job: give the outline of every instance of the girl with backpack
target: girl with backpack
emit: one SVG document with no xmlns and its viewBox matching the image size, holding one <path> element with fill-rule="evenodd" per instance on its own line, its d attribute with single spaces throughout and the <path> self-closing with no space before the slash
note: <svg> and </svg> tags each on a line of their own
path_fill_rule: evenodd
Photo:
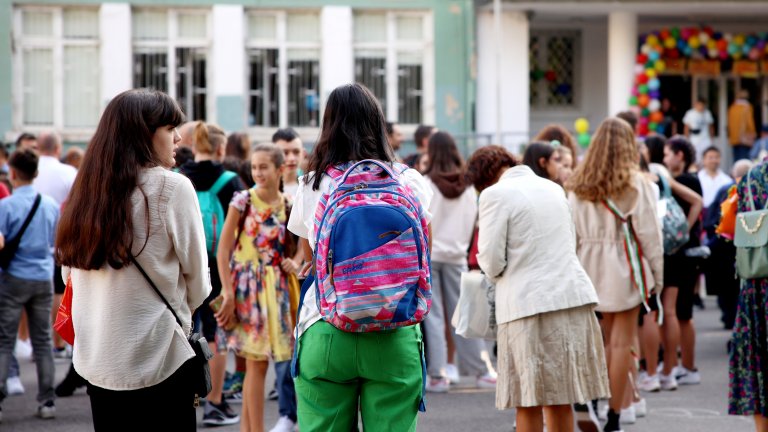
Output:
<svg viewBox="0 0 768 432">
<path fill-rule="evenodd" d="M 426 319 L 424 328 L 428 342 L 428 375 L 427 392 L 447 392 L 452 368 L 458 376 L 454 365 L 448 363 L 446 330 L 458 302 L 462 272 L 468 272 L 467 255 L 477 216 L 477 194 L 474 188 L 465 181 L 465 164 L 451 135 L 445 132 L 436 132 L 429 138 L 428 153 L 430 164 L 424 174 L 433 192 L 433 198 L 429 209 L 433 217 L 432 282 L 432 307 Z M 463 374 L 475 376 L 478 388 L 495 388 L 497 378 L 489 370 L 481 355 L 486 346 L 481 339 L 467 339 L 457 335 L 453 328 L 449 326 L 449 333 L 455 345 Z"/>
<path fill-rule="evenodd" d="M 216 317 L 221 328 L 226 330 L 226 345 L 247 361 L 243 389 L 243 406 L 241 414 L 241 430 L 250 431 L 263 430 L 264 400 L 264 379 L 270 360 L 277 362 L 290 360 L 293 350 L 293 331 L 296 306 L 298 302 L 298 283 L 295 275 L 299 266 L 292 258 L 296 247 L 285 227 L 291 210 L 289 202 L 280 191 L 284 160 L 282 151 L 273 144 L 261 144 L 254 147 L 251 159 L 252 176 L 257 187 L 236 193 L 230 204 L 217 253 L 217 259 L 222 288 L 222 303 Z"/>
<path fill-rule="evenodd" d="M 207 426 L 227 425 L 237 423 L 239 419 L 222 395 L 226 367 L 227 351 L 217 353 L 215 339 L 217 328 L 214 312 L 208 304 L 221 294 L 221 286 L 216 257 L 216 250 L 224 220 L 225 212 L 235 192 L 242 190 L 245 186 L 236 173 L 225 170 L 221 162 L 223 157 L 227 138 L 224 131 L 217 126 L 199 121 L 194 128 L 194 142 L 195 158 L 180 167 L 180 173 L 186 176 L 192 181 L 200 203 L 203 223 L 205 230 L 208 253 L 208 267 L 210 272 L 212 290 L 210 295 L 195 313 L 195 321 L 202 325 L 202 333 L 208 342 L 212 352 L 217 354 L 209 361 L 211 372 L 211 391 L 206 398 L 203 420 L 203 424 Z"/>
<path fill-rule="evenodd" d="M 420 244 L 419 262 L 428 266 L 428 251 L 425 257 L 428 226 L 432 190 L 418 172 L 393 162 L 396 158 L 387 139 L 384 115 L 374 95 L 359 83 L 337 87 L 329 96 L 323 118 L 322 132 L 309 163 L 309 174 L 302 177 L 288 228 L 300 237 L 306 251 L 315 251 L 314 269 L 302 289 L 303 299 L 296 332 L 298 336 L 293 370 L 298 403 L 299 426 L 302 431 L 345 432 L 356 429 L 359 410 L 366 432 L 415 431 L 417 413 L 423 406 L 424 365 L 422 353 L 422 336 L 418 325 L 408 325 L 385 331 L 355 332 L 356 322 L 347 321 L 349 331 L 339 330 L 337 321 L 326 314 L 325 304 L 334 300 L 323 295 L 330 283 L 338 288 L 343 284 L 363 291 L 377 280 L 370 274 L 361 275 L 366 266 L 385 268 L 375 276 L 384 279 L 395 278 L 404 270 L 395 256 L 375 261 L 361 258 L 345 265 L 334 258 L 341 255 L 356 256 L 355 248 L 363 245 L 362 239 L 353 233 L 377 224 L 376 206 L 359 206 L 362 210 L 371 211 L 372 217 L 356 226 L 343 225 L 341 216 L 328 226 L 324 225 L 317 236 L 316 229 L 325 219 L 323 209 L 333 211 L 336 201 L 326 201 L 337 191 L 337 187 L 359 188 L 361 194 L 370 189 L 371 183 L 380 182 L 399 189 L 400 203 L 406 202 L 421 210 L 421 226 L 412 225 L 415 232 L 382 232 L 382 241 L 403 235 L 402 244 Z M 341 175 L 346 171 L 371 181 L 347 185 Z M 430 300 L 419 291 L 415 308 L 422 315 Z M 328 250 L 324 238 L 329 231 L 335 235 L 335 250 Z M 416 265 L 416 258 L 407 254 L 411 261 L 406 264 Z M 353 164 L 365 160 L 375 161 L 364 165 Z M 423 232 L 423 237 L 414 238 L 416 231 Z M 309 274 L 309 263 L 303 273 Z M 323 307 L 318 307 L 318 294 Z M 316 274 L 319 282 L 311 282 Z M 399 181 L 391 182 L 392 175 Z M 335 271 L 327 265 L 336 265 Z"/>
<path fill-rule="evenodd" d="M 611 395 L 605 432 L 618 431 L 622 403 L 626 390 L 632 358 L 632 347 L 637 337 L 638 314 L 641 305 L 647 305 L 652 294 L 663 287 L 663 270 L 664 258 L 661 231 L 656 212 L 656 198 L 651 185 L 639 170 L 634 132 L 628 123 L 618 118 L 608 118 L 600 125 L 584 158 L 566 185 L 575 225 L 576 249 L 581 262 L 594 284 L 599 300 L 596 310 L 603 314 L 601 324 L 604 330 Z"/>
</svg>

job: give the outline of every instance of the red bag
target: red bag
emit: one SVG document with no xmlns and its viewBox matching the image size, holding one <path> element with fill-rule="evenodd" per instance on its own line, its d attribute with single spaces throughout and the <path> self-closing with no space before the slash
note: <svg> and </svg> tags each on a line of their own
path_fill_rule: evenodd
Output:
<svg viewBox="0 0 768 432">
<path fill-rule="evenodd" d="M 71 315 L 72 305 L 72 287 L 71 276 L 68 276 L 65 290 L 57 312 L 56 319 L 53 326 L 55 331 L 61 336 L 63 340 L 72 345 L 74 344 L 74 340 L 75 334 Z"/>
</svg>

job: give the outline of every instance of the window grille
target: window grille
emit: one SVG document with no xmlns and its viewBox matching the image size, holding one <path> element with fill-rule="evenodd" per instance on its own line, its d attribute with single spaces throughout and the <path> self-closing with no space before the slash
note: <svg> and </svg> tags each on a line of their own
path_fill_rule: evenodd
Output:
<svg viewBox="0 0 768 432">
<path fill-rule="evenodd" d="M 578 105 L 578 61 L 580 54 L 581 34 L 577 31 L 541 31 L 533 30 L 531 34 L 529 51 L 530 67 L 530 95 L 531 107 L 539 109 L 551 109 L 574 108 Z"/>
<path fill-rule="evenodd" d="M 434 83 L 434 76 L 425 76 L 425 61 L 432 48 L 431 34 L 428 28 L 427 13 L 409 12 L 366 12 L 356 13 L 354 17 L 355 71 L 355 80 L 369 88 L 379 100 L 387 118 L 406 124 L 418 124 L 424 122 L 425 113 L 424 92 L 426 82 Z"/>
<path fill-rule="evenodd" d="M 298 11 L 253 11 L 248 14 L 247 24 L 248 74 L 249 91 L 248 104 L 248 124 L 255 127 L 302 126 L 319 127 L 320 105 L 319 95 L 320 83 L 320 17 L 316 12 Z"/>
<path fill-rule="evenodd" d="M 208 115 L 208 70 L 209 30 L 208 15 L 206 11 L 165 9 L 135 9 L 132 14 L 132 23 L 134 47 L 133 64 L 133 77 L 134 87 L 156 89 L 167 93 L 176 99 L 189 120 L 205 120 Z"/>
<path fill-rule="evenodd" d="M 18 128 L 38 127 L 64 129 L 92 128 L 96 126 L 100 111 L 100 78 L 99 21 L 98 10 L 94 8 L 56 7 L 19 7 L 14 10 L 14 42 L 19 48 L 13 58 L 14 66 L 14 92 L 17 103 L 21 108 L 15 121 Z"/>
</svg>

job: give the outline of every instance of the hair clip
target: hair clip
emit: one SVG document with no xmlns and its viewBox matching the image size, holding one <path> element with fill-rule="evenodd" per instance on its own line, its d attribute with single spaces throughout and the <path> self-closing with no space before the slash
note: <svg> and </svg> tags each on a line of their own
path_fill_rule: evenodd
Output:
<svg viewBox="0 0 768 432">
<path fill-rule="evenodd" d="M 558 140 L 551 140 L 550 143 L 551 146 L 555 148 L 557 148 L 561 146 L 562 145 L 560 141 Z"/>
</svg>

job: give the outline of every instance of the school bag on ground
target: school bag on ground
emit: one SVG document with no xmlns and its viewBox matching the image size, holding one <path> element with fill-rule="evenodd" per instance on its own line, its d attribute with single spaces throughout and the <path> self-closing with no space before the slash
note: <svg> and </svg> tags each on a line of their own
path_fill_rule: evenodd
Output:
<svg viewBox="0 0 768 432">
<path fill-rule="evenodd" d="M 222 228 L 226 217 L 226 213 L 217 195 L 227 183 L 236 177 L 236 173 L 229 171 L 224 171 L 210 188 L 205 191 L 196 191 L 200 207 L 205 232 L 206 244 L 209 256 L 215 256 Z"/>
<path fill-rule="evenodd" d="M 386 330 L 413 325 L 423 321 L 431 306 L 431 288 L 428 225 L 420 203 L 409 187 L 398 180 L 408 166 L 396 163 L 391 166 L 373 159 L 329 168 L 326 173 L 335 182 L 329 193 L 322 196 L 315 213 L 316 243 L 313 262 L 318 308 L 323 319 L 341 330 L 351 332 L 369 332 Z"/>
</svg>

